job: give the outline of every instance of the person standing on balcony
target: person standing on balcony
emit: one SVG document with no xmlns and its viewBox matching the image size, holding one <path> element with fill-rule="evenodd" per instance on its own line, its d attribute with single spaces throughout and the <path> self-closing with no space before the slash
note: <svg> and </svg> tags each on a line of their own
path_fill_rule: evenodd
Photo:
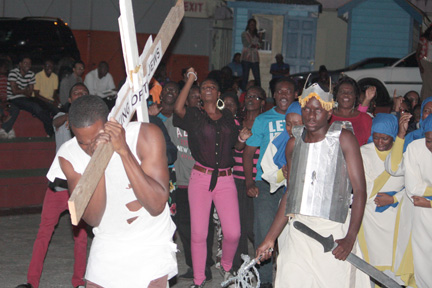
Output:
<svg viewBox="0 0 432 288">
<path fill-rule="evenodd" d="M 245 30 L 241 36 L 243 47 L 241 58 L 243 73 L 242 85 L 241 88 L 245 91 L 249 76 L 249 72 L 251 69 L 254 77 L 256 86 L 261 86 L 258 49 L 260 49 L 262 41 L 262 34 L 259 34 L 257 28 L 257 23 L 255 19 L 252 18 L 248 20 L 247 26 Z"/>
</svg>

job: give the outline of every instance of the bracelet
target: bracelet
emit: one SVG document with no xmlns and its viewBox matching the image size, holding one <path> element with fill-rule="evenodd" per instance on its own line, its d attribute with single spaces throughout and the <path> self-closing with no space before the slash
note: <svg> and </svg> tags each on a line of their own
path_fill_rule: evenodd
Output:
<svg viewBox="0 0 432 288">
<path fill-rule="evenodd" d="M 242 139 L 241 139 L 240 135 L 239 137 L 238 135 L 238 141 L 242 143 L 245 143 L 247 141 Z"/>
<path fill-rule="evenodd" d="M 193 81 L 197 81 L 198 80 L 197 75 L 197 73 L 195 72 L 188 72 L 187 74 L 187 78 L 189 78 L 189 74 L 193 74 L 195 76 L 195 80 Z"/>
</svg>

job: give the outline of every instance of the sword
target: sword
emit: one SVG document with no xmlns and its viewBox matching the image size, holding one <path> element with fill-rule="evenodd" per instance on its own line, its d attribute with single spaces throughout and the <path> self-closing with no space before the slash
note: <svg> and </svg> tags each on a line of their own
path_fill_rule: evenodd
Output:
<svg viewBox="0 0 432 288">
<path fill-rule="evenodd" d="M 354 254 L 350 253 L 346 260 L 356 267 L 358 269 L 362 271 L 369 276 L 377 281 L 385 287 L 390 288 L 402 288 L 399 284 L 391 278 Z M 331 251 L 337 247 L 337 243 L 335 243 L 332 235 L 324 237 L 313 230 L 306 225 L 298 221 L 294 221 L 293 226 L 298 230 L 322 244 L 324 248 L 324 253 Z"/>
</svg>

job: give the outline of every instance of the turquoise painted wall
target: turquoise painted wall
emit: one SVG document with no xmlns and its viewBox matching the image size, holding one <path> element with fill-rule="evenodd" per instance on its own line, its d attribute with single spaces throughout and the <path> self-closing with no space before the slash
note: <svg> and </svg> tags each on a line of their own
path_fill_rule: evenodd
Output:
<svg viewBox="0 0 432 288">
<path fill-rule="evenodd" d="M 351 64 L 370 57 L 402 57 L 411 52 L 412 48 L 412 26 L 413 20 L 409 13 L 405 10 L 393 0 L 369 0 L 362 1 L 351 10 L 349 20 L 348 26 L 347 64 Z"/>
</svg>

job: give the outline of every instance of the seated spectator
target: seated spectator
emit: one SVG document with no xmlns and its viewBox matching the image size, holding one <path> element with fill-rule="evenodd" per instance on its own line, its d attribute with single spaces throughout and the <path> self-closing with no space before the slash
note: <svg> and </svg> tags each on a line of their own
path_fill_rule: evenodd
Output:
<svg viewBox="0 0 432 288">
<path fill-rule="evenodd" d="M 8 87 L 7 93 L 8 100 L 11 104 L 10 108 L 11 118 L 9 123 L 7 129 L 11 129 L 19 114 L 19 110 L 23 110 L 27 111 L 42 121 L 43 125 L 48 137 L 52 137 L 54 133 L 52 125 L 52 119 L 47 111 L 42 108 L 35 100 L 32 96 L 35 82 L 35 74 L 30 70 L 31 66 L 31 59 L 27 56 L 21 56 L 19 62 L 18 67 L 11 70 L 8 77 Z M 9 131 L 4 128 L 6 132 Z"/>
<path fill-rule="evenodd" d="M 58 88 L 59 84 L 57 75 L 53 71 L 54 64 L 52 60 L 45 60 L 43 70 L 36 74 L 35 77 L 36 82 L 34 88 L 35 101 L 37 101 L 41 107 L 48 111 L 51 117 L 53 117 L 59 112 L 58 105 L 59 107 Z"/>
<path fill-rule="evenodd" d="M 60 83 L 59 94 L 59 98 L 61 105 L 64 105 L 68 103 L 69 96 L 69 92 L 73 85 L 80 82 L 83 82 L 82 77 L 85 67 L 84 63 L 80 60 L 77 60 L 73 65 L 73 73 L 70 74 L 62 79 Z"/>
<path fill-rule="evenodd" d="M 108 96 L 113 95 L 113 91 L 111 91 L 115 89 L 115 86 L 112 75 L 109 72 L 109 66 L 107 62 L 101 61 L 96 69 L 92 70 L 86 75 L 84 83 L 89 89 L 91 95 L 96 95 L 102 98 L 106 98 Z"/>
<path fill-rule="evenodd" d="M 289 64 L 283 62 L 283 57 L 280 53 L 275 56 L 276 61 L 277 62 L 272 64 L 271 63 L 270 74 L 272 74 L 272 78 L 269 84 L 270 86 L 271 91 L 272 95 L 274 94 L 275 84 L 276 83 L 278 79 L 289 76 L 290 68 Z"/>
</svg>

